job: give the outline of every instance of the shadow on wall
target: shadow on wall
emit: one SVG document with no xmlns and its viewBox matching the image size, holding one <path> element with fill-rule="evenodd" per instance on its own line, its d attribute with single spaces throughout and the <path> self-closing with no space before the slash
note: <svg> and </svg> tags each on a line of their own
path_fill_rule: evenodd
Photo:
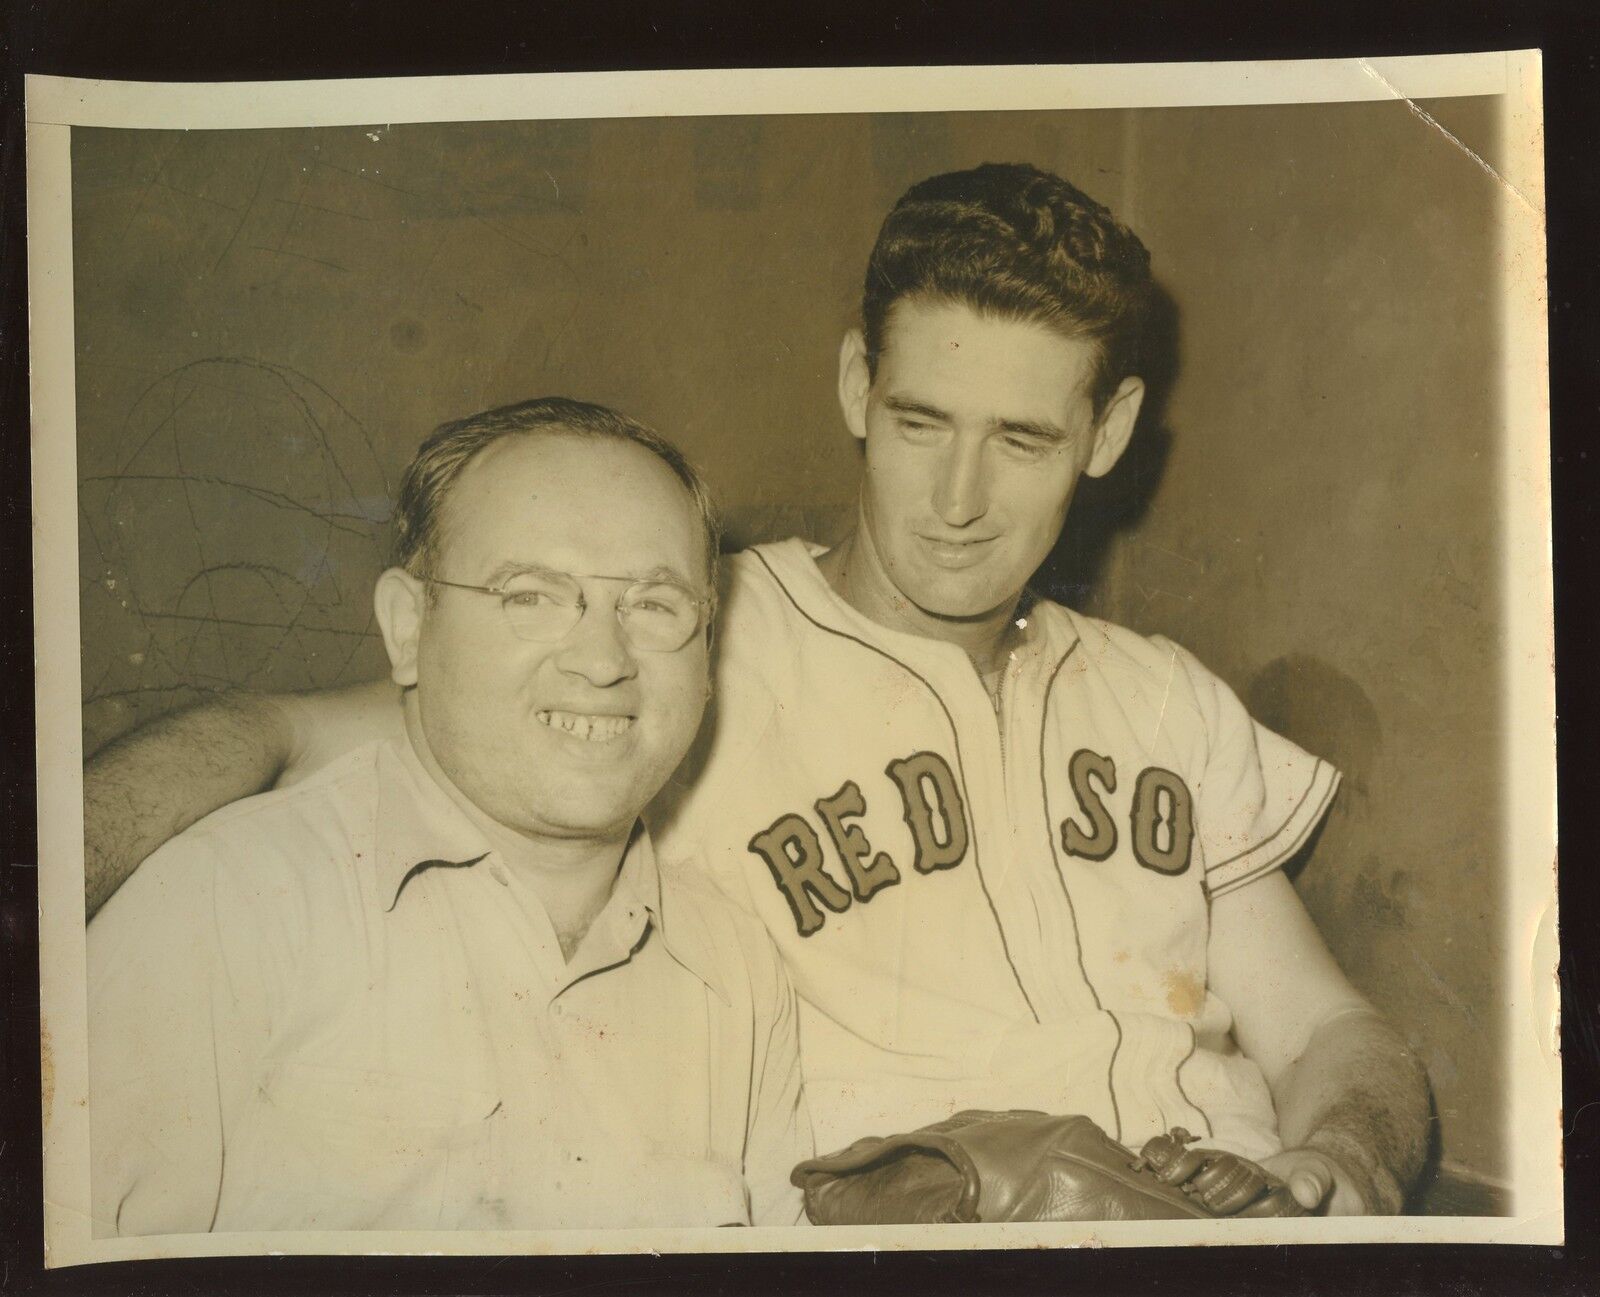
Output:
<svg viewBox="0 0 1600 1297">
<path fill-rule="evenodd" d="M 1352 794 L 1364 801 L 1368 796 L 1383 741 L 1382 719 L 1367 693 L 1354 678 L 1315 656 L 1300 654 L 1275 659 L 1256 673 L 1247 686 L 1244 699 L 1248 712 L 1262 724 L 1334 764 L 1343 773 L 1343 793 L 1347 801 Z"/>
<path fill-rule="evenodd" d="M 1372 835 L 1373 795 L 1379 788 L 1384 741 L 1383 719 L 1366 690 L 1352 677 L 1314 655 L 1296 654 L 1272 660 L 1252 676 L 1243 699 L 1250 714 L 1263 724 L 1326 759 L 1342 771 L 1343 782 L 1333 810 L 1285 867 L 1285 873 L 1298 881 L 1325 837 L 1340 840 L 1328 854 L 1337 859 L 1349 841 L 1364 841 Z M 1324 933 L 1347 969 L 1351 960 L 1412 939 L 1416 926 L 1428 922 L 1406 869 L 1391 864 L 1385 874 L 1333 872 L 1306 880 L 1301 889 L 1325 916 Z M 1428 1149 L 1424 1170 L 1407 1203 L 1410 1215 L 1511 1215 L 1512 1205 L 1505 1186 L 1445 1160 L 1446 1122 L 1430 1077 Z M 1358 949 L 1341 949 L 1352 932 L 1359 937 Z"/>
<path fill-rule="evenodd" d="M 1115 536 L 1138 526 L 1160 485 L 1174 434 L 1168 423 L 1168 406 L 1180 370 L 1179 307 L 1169 292 L 1158 284 L 1149 328 L 1141 347 L 1140 371 L 1147 387 L 1136 432 L 1118 463 L 1103 478 L 1082 478 L 1059 541 L 1034 578 L 1034 587 L 1042 594 L 1074 608 L 1084 607 L 1091 593 L 1105 581 L 1105 563 Z"/>
</svg>

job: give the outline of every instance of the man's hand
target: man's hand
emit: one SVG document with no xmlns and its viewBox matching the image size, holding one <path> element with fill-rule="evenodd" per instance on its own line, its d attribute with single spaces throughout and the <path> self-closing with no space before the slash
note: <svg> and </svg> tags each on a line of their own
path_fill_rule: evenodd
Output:
<svg viewBox="0 0 1600 1297">
<path fill-rule="evenodd" d="M 1392 1214 L 1403 1210 L 1405 1196 L 1423 1166 L 1430 1113 L 1426 1073 L 1405 1040 L 1350 986 L 1327 949 L 1287 879 L 1276 873 L 1218 898 L 1212 906 L 1211 987 L 1233 1012 L 1235 1037 L 1244 1053 L 1259 1065 L 1271 1089 L 1286 1151 L 1263 1164 L 1281 1178 L 1299 1180 L 1293 1191 L 1299 1202 L 1315 1201 L 1323 1214 Z"/>
<path fill-rule="evenodd" d="M 1298 1203 L 1310 1213 L 1337 1216 L 1370 1214 L 1372 1209 L 1369 1203 L 1370 1183 L 1326 1154 L 1316 1149 L 1302 1147 L 1285 1151 L 1263 1160 L 1261 1167 L 1285 1182 Z"/>
</svg>

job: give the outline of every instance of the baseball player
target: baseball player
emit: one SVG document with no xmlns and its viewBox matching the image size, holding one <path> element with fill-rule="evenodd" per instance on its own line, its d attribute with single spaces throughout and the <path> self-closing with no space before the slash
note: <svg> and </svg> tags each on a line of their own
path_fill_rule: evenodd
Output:
<svg viewBox="0 0 1600 1297">
<path fill-rule="evenodd" d="M 1128 445 L 1144 394 L 1141 350 L 1153 290 L 1143 244 L 1068 182 L 1028 166 L 987 166 L 914 185 L 889 214 L 868 264 L 861 325 L 841 347 L 839 393 L 847 425 L 866 451 L 857 530 L 831 551 L 796 540 L 756 547 L 727 564 L 715 701 L 698 746 L 652 814 L 664 859 L 708 874 L 772 933 L 800 996 L 802 1060 L 819 1149 L 979 1107 L 1083 1114 L 1131 1148 L 1175 1126 L 1266 1166 L 1306 1208 L 1341 1213 L 1396 1211 L 1421 1162 L 1427 1118 L 1426 1081 L 1402 1040 L 1346 982 L 1280 869 L 1313 832 L 1339 784 L 1331 766 L 1254 723 L 1228 687 L 1179 646 L 1103 623 L 1031 594 L 1025 585 L 1055 544 L 1079 477 L 1107 473 Z M 211 809 L 198 799 L 243 795 L 396 723 L 393 699 L 371 689 L 322 700 L 237 700 L 168 720 L 109 752 L 89 779 L 91 890 L 111 885 L 161 833 Z M 229 749 L 227 788 L 199 785 L 184 748 Z M 122 809 L 119 831 L 94 802 Z"/>
</svg>

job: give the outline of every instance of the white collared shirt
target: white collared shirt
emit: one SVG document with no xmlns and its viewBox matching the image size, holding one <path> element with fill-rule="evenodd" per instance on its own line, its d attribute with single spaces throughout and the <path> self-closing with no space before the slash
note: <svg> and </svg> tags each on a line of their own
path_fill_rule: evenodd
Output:
<svg viewBox="0 0 1600 1297">
<path fill-rule="evenodd" d="M 93 1201 L 98 1235 L 282 1229 L 480 1229 L 796 1223 L 801 1205 L 787 1175 L 811 1148 L 800 1092 L 793 995 L 768 938 L 749 918 L 691 880 L 661 879 L 642 831 L 628 849 L 612 895 L 568 963 L 545 912 L 401 741 L 363 747 L 304 784 L 225 808 L 152 855 L 88 929 Z"/>
</svg>

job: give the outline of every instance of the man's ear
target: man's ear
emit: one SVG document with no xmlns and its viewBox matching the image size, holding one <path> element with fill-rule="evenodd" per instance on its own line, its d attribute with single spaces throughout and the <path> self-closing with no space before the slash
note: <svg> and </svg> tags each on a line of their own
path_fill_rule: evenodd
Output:
<svg viewBox="0 0 1600 1297">
<path fill-rule="evenodd" d="M 847 426 L 854 437 L 864 441 L 866 436 L 866 409 L 871 380 L 863 335 L 859 329 L 852 329 L 844 336 L 839 354 L 838 396 Z"/>
<path fill-rule="evenodd" d="M 1095 431 L 1093 449 L 1084 473 L 1093 477 L 1103 476 L 1116 464 L 1126 449 L 1135 428 L 1146 390 L 1143 380 L 1137 377 L 1125 378 L 1102 412 Z"/>
<path fill-rule="evenodd" d="M 391 676 L 395 683 L 403 687 L 414 686 L 417 682 L 418 645 L 428 594 L 427 585 L 401 568 L 391 567 L 379 575 L 374 592 L 374 610 L 391 664 Z"/>
</svg>

